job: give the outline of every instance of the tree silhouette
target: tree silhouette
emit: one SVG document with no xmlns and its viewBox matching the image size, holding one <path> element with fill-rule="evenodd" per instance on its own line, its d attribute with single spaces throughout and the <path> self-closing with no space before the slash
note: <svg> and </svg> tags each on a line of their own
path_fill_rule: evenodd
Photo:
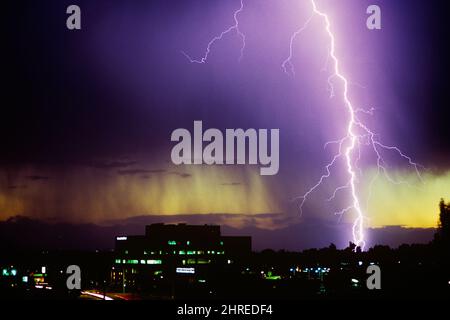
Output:
<svg viewBox="0 0 450 320">
<path fill-rule="evenodd" d="M 448 276 L 450 276 L 450 221 L 450 203 L 446 203 L 443 198 L 441 199 L 439 205 L 440 210 L 438 226 L 434 239 L 433 243 L 439 258 L 444 267 Z"/>
<path fill-rule="evenodd" d="M 450 241 L 450 203 L 446 203 L 443 198 L 442 200 L 441 198 L 439 205 L 440 210 L 438 226 L 437 232 L 435 236 L 435 240 L 445 245 L 449 245 Z"/>
</svg>

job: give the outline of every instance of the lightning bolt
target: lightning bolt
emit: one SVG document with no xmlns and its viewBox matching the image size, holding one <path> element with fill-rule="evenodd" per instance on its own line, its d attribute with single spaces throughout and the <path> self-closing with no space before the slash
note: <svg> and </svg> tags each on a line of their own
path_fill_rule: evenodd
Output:
<svg viewBox="0 0 450 320">
<path fill-rule="evenodd" d="M 241 40 L 241 45 L 240 52 L 239 61 L 242 60 L 245 48 L 246 43 L 246 39 L 245 34 L 241 32 L 239 24 L 238 15 L 243 11 L 244 7 L 244 0 L 240 0 L 240 7 L 234 12 L 233 16 L 234 20 L 234 24 L 227 29 L 223 31 L 218 35 L 212 38 L 208 43 L 205 51 L 203 56 L 199 59 L 194 59 L 189 55 L 186 52 L 182 51 L 181 52 L 191 63 L 204 64 L 207 62 L 212 46 L 218 41 L 222 40 L 224 36 L 234 31 L 238 35 Z"/>
<path fill-rule="evenodd" d="M 334 143 L 339 145 L 338 153 L 334 155 L 332 159 L 325 167 L 326 173 L 321 176 L 317 183 L 310 188 L 306 193 L 297 198 L 301 200 L 299 206 L 301 214 L 304 205 L 310 195 L 320 187 L 325 180 L 331 176 L 331 169 L 341 157 L 345 160 L 346 168 L 348 175 L 348 180 L 346 184 L 335 189 L 332 195 L 327 201 L 334 200 L 338 191 L 349 189 L 351 197 L 351 205 L 334 214 L 341 216 L 345 213 L 352 210 L 355 211 L 356 215 L 352 228 L 353 241 L 356 246 L 355 250 L 359 247 L 363 251 L 365 246 L 364 227 L 364 214 L 360 202 L 357 190 L 358 178 L 357 169 L 361 177 L 362 171 L 358 168 L 357 164 L 361 156 L 361 145 L 369 146 L 373 151 L 376 157 L 378 170 L 370 184 L 369 191 L 381 172 L 391 183 L 404 183 L 395 180 L 389 176 L 386 166 L 385 161 L 382 156 L 381 150 L 396 152 L 400 157 L 404 159 L 415 169 L 417 176 L 421 179 L 419 168 L 420 166 L 398 148 L 383 144 L 377 140 L 377 135 L 370 130 L 366 125 L 361 122 L 356 114 L 361 113 L 372 115 L 375 109 L 373 108 L 366 110 L 354 107 L 349 97 L 349 82 L 342 72 L 338 58 L 336 54 L 336 38 L 331 29 L 331 23 L 328 15 L 321 11 L 316 4 L 315 0 L 310 0 L 313 13 L 304 26 L 292 35 L 290 43 L 290 53 L 287 59 L 281 64 L 286 73 L 287 71 L 286 65 L 292 66 L 292 48 L 294 40 L 300 33 L 304 31 L 314 16 L 318 16 L 323 20 L 326 33 L 329 39 L 329 53 L 327 59 L 327 63 L 331 59 L 333 67 L 333 72 L 328 78 L 328 84 L 330 87 L 330 98 L 335 97 L 335 92 L 332 80 L 337 79 L 343 83 L 343 90 L 342 94 L 344 103 L 348 113 L 348 118 L 346 134 L 342 139 L 327 142 L 324 147 Z"/>
<path fill-rule="evenodd" d="M 356 215 L 353 223 L 352 230 L 353 241 L 356 246 L 355 251 L 359 248 L 363 251 L 365 246 L 364 225 L 365 216 L 361 207 L 361 203 L 357 188 L 359 179 L 363 174 L 362 170 L 358 165 L 361 155 L 361 148 L 365 146 L 371 149 L 376 159 L 377 171 L 369 185 L 369 195 L 366 206 L 368 207 L 373 183 L 382 175 L 389 181 L 395 184 L 401 184 L 407 182 L 396 180 L 389 175 L 387 165 L 382 155 L 383 152 L 394 152 L 414 169 L 418 177 L 422 181 L 420 170 L 423 167 L 416 163 L 397 147 L 385 145 L 378 140 L 378 136 L 372 131 L 359 119 L 358 114 L 373 115 L 374 107 L 368 110 L 354 107 L 349 97 L 349 88 L 350 82 L 343 74 L 336 52 L 336 38 L 332 30 L 329 16 L 320 10 L 316 4 L 316 0 L 309 0 L 312 8 L 311 14 L 302 27 L 291 35 L 289 45 L 289 55 L 281 64 L 282 69 L 286 74 L 295 76 L 295 67 L 292 61 L 294 53 L 294 44 L 296 40 L 307 28 L 315 17 L 322 19 L 325 31 L 329 40 L 329 46 L 327 58 L 323 71 L 327 71 L 329 62 L 332 62 L 332 71 L 327 80 L 330 93 L 330 99 L 336 96 L 333 81 L 340 81 L 343 85 L 342 93 L 343 101 L 348 117 L 346 124 L 346 135 L 340 139 L 326 142 L 324 148 L 330 145 L 338 145 L 338 151 L 324 168 L 325 172 L 312 187 L 307 190 L 303 195 L 295 198 L 299 203 L 300 214 L 302 214 L 304 205 L 312 194 L 332 175 L 332 169 L 341 158 L 344 162 L 348 180 L 341 186 L 336 188 L 332 194 L 326 201 L 332 201 L 340 191 L 349 190 L 351 201 L 348 206 L 335 213 L 340 218 L 349 211 L 354 211 Z M 240 7 L 234 13 L 234 24 L 210 40 L 202 57 L 198 59 L 193 59 L 182 50 L 182 54 L 192 63 L 202 64 L 206 63 L 214 43 L 221 40 L 224 36 L 234 31 L 240 38 L 242 43 L 239 60 L 242 59 L 245 47 L 245 36 L 240 30 L 238 17 L 244 8 L 244 0 L 240 0 Z"/>
</svg>

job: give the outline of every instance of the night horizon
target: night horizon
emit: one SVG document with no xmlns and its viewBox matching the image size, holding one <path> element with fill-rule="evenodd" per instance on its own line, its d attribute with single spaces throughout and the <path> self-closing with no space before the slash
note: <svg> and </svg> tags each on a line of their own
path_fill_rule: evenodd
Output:
<svg viewBox="0 0 450 320">
<path fill-rule="evenodd" d="M 16 216 L 0 222 L 0 230 L 2 230 L 1 241 L 9 244 L 5 247 L 25 249 L 27 241 L 23 236 L 24 232 L 29 232 L 33 234 L 41 229 L 45 231 L 46 236 L 44 241 L 37 240 L 33 242 L 33 249 L 45 248 L 49 249 L 108 250 L 113 249 L 113 237 L 119 233 L 131 234 L 138 233 L 142 226 L 153 223 L 178 224 L 182 223 L 198 225 L 219 225 L 225 235 L 247 235 L 253 237 L 253 249 L 258 252 L 267 249 L 277 250 L 300 251 L 315 248 L 324 248 L 332 244 L 336 245 L 340 250 L 346 248 L 352 240 L 345 236 L 350 232 L 351 224 L 325 223 L 321 220 L 307 219 L 300 221 L 284 220 L 281 214 L 259 214 L 250 216 L 237 214 L 220 214 L 191 215 L 187 214 L 175 215 L 143 215 L 120 219 L 109 220 L 98 223 L 74 223 L 52 219 L 41 220 L 23 216 Z M 366 228 L 367 243 L 366 249 L 372 248 L 377 245 L 385 245 L 395 248 L 403 244 L 425 244 L 431 242 L 437 229 L 437 222 L 435 227 L 421 228 L 412 228 L 399 225 L 384 226 L 376 228 Z M 269 229 L 264 229 L 265 220 L 277 220 L 277 225 Z"/>
</svg>

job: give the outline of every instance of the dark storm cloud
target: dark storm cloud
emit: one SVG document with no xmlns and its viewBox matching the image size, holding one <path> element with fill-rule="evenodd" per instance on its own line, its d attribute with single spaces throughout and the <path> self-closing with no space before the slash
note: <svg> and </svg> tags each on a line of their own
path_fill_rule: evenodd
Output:
<svg viewBox="0 0 450 320">
<path fill-rule="evenodd" d="M 26 178 L 32 181 L 45 181 L 51 179 L 49 176 L 33 175 L 29 175 L 31 176 L 26 176 Z"/>
<path fill-rule="evenodd" d="M 230 183 L 223 183 L 220 185 L 225 186 L 240 186 L 243 184 L 239 182 L 232 182 Z"/>
<path fill-rule="evenodd" d="M 84 164 L 88 167 L 90 167 L 100 169 L 108 169 L 121 168 L 125 168 L 136 164 L 138 162 L 136 161 L 116 161 L 112 160 L 110 161 L 94 161 Z"/>
<path fill-rule="evenodd" d="M 171 172 L 168 173 L 171 174 L 178 176 L 182 178 L 188 178 L 192 177 L 192 175 L 187 173 Z"/>
<path fill-rule="evenodd" d="M 8 186 L 8 189 L 26 189 L 27 187 L 27 185 L 12 185 Z"/>
<path fill-rule="evenodd" d="M 146 179 L 150 178 L 151 173 L 152 174 L 157 174 L 174 175 L 178 176 L 182 178 L 188 178 L 192 176 L 191 174 L 186 173 L 182 173 L 174 171 L 169 171 L 165 169 L 128 169 L 124 170 L 120 170 L 116 172 L 120 175 L 126 176 L 130 176 L 141 175 L 141 178 Z"/>
<path fill-rule="evenodd" d="M 138 175 L 142 174 L 159 173 L 163 173 L 167 171 L 164 169 L 155 169 L 151 170 L 143 169 L 128 169 L 126 170 L 119 170 L 117 173 L 120 175 Z"/>
</svg>

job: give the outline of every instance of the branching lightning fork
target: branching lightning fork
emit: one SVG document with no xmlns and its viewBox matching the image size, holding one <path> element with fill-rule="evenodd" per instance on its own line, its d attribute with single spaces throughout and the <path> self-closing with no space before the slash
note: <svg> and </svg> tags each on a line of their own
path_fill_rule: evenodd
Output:
<svg viewBox="0 0 450 320">
<path fill-rule="evenodd" d="M 211 39 L 208 43 L 205 51 L 203 56 L 199 59 L 194 59 L 189 56 L 186 52 L 182 51 L 180 52 L 192 63 L 203 64 L 207 62 L 211 49 L 215 42 L 220 41 L 226 35 L 234 31 L 240 38 L 242 43 L 240 51 L 239 61 L 242 60 L 245 48 L 246 42 L 245 34 L 241 32 L 239 24 L 238 15 L 243 11 L 244 7 L 244 0 L 240 0 L 240 5 L 239 9 L 234 12 L 233 16 L 234 20 L 234 24 L 227 29 L 223 31 L 218 35 Z"/>
<path fill-rule="evenodd" d="M 315 0 L 308 0 L 311 4 L 311 14 L 301 28 L 294 32 L 290 38 L 288 57 L 283 61 L 281 66 L 286 74 L 295 75 L 294 65 L 292 61 L 294 43 L 297 37 L 309 26 L 311 21 L 316 17 L 323 21 L 324 29 L 329 40 L 329 48 L 326 65 L 324 69 L 326 71 L 328 63 L 332 62 L 332 71 L 327 81 L 330 88 L 330 99 L 336 96 L 333 84 L 334 80 L 339 81 L 343 84 L 342 95 L 343 101 L 348 114 L 348 119 L 346 123 L 346 135 L 338 140 L 327 142 L 324 147 L 334 144 L 338 145 L 338 151 L 324 168 L 325 172 L 314 185 L 310 188 L 303 195 L 296 198 L 299 202 L 299 209 L 302 214 L 303 207 L 310 195 L 318 189 L 331 174 L 331 170 L 340 159 L 344 160 L 348 179 L 343 185 L 335 189 L 327 201 L 331 201 L 335 198 L 337 193 L 343 190 L 350 190 L 351 202 L 348 206 L 335 213 L 341 218 L 345 212 L 354 211 L 356 214 L 352 229 L 353 243 L 363 250 L 365 245 L 364 228 L 364 215 L 357 189 L 358 179 L 362 174 L 362 170 L 357 166 L 361 156 L 361 147 L 365 146 L 372 150 L 375 156 L 378 169 L 370 184 L 370 188 L 378 177 L 382 174 L 391 182 L 397 184 L 406 182 L 393 179 L 388 173 L 386 163 L 382 156 L 382 151 L 394 152 L 414 168 L 417 175 L 421 180 L 420 166 L 398 148 L 394 146 L 387 146 L 379 141 L 376 134 L 369 129 L 358 117 L 359 112 L 368 115 L 373 115 L 374 108 L 367 110 L 355 108 L 349 97 L 349 80 L 343 75 L 336 52 L 336 38 L 332 31 L 330 19 L 327 14 L 319 10 Z M 245 47 L 245 35 L 240 31 L 238 16 L 244 9 L 244 0 L 240 0 L 240 8 L 233 13 L 235 24 L 227 29 L 209 41 L 203 56 L 199 59 L 193 59 L 184 52 L 183 53 L 191 63 L 205 64 L 207 60 L 213 45 L 227 34 L 234 31 L 241 38 L 242 44 L 240 55 L 241 60 Z"/>
</svg>

